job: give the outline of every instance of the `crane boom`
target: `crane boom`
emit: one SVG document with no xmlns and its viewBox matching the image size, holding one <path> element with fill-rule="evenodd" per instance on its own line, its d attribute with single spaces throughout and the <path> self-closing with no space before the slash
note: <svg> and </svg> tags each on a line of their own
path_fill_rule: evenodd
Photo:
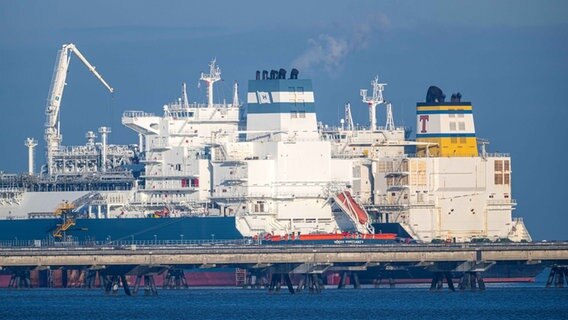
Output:
<svg viewBox="0 0 568 320">
<path fill-rule="evenodd" d="M 76 47 L 74 44 L 64 44 L 59 51 L 56 61 L 47 103 L 46 110 L 45 136 L 47 152 L 47 162 L 48 174 L 53 174 L 53 157 L 55 152 L 59 150 L 62 138 L 60 131 L 59 119 L 60 107 L 64 89 L 71 56 L 69 55 L 72 51 L 83 63 L 112 94 L 114 89 L 109 85 Z"/>
</svg>

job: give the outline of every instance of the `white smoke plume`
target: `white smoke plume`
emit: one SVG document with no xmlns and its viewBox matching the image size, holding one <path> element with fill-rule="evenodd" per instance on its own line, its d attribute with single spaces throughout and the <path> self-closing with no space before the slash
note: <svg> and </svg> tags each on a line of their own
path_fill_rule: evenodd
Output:
<svg viewBox="0 0 568 320">
<path fill-rule="evenodd" d="M 302 70 L 310 70 L 321 67 L 331 75 L 336 75 L 337 69 L 338 71 L 350 53 L 363 49 L 368 47 L 377 32 L 386 29 L 390 24 L 388 18 L 383 14 L 374 14 L 364 21 L 344 27 L 345 34 L 339 35 L 321 34 L 316 38 L 312 38 L 308 39 L 308 48 L 294 60 L 292 64 L 295 68 Z"/>
</svg>

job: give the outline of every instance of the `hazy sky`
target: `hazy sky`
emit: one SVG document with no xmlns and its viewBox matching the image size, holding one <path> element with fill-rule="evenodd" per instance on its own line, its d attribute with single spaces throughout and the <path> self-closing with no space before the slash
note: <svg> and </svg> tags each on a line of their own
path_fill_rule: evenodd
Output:
<svg viewBox="0 0 568 320">
<path fill-rule="evenodd" d="M 27 169 L 25 137 L 34 137 L 40 141 L 37 158 L 44 159 L 44 111 L 57 51 L 63 43 L 75 43 L 116 91 L 113 99 L 76 58 L 72 58 L 61 110 L 63 145 L 83 144 L 85 132 L 105 125 L 112 126 L 111 143 L 137 143 L 136 135 L 119 124 L 123 110 L 142 110 L 160 114 L 162 105 L 179 98 L 181 82 L 188 81 L 190 101 L 205 102 L 205 87 L 197 88 L 199 73 L 207 70 L 207 63 L 215 56 L 222 69 L 224 81 L 216 88 L 216 101 L 231 100 L 231 85 L 235 79 L 241 83 L 241 99 L 245 98 L 246 80 L 254 78 L 254 70 L 299 67 L 301 77 L 314 79 L 318 117 L 325 123 L 338 124 L 345 102 L 350 101 L 356 122 L 367 125 L 367 111 L 358 94 L 376 74 L 388 85 L 384 95 L 393 105 L 396 124 L 415 127 L 415 102 L 423 100 L 429 85 L 439 85 L 447 95 L 460 90 L 464 99 L 473 102 L 478 136 L 491 140 L 489 151 L 510 152 L 513 158 L 513 196 L 519 203 L 514 215 L 523 217 L 534 239 L 568 239 L 568 211 L 562 201 L 567 191 L 566 148 L 568 111 L 565 96 L 568 91 L 568 1 L 278 1 L 114 1 L 0 1 L 0 149 L 0 171 L 21 172 Z M 379 110 L 379 124 L 384 124 L 384 110 Z"/>
</svg>

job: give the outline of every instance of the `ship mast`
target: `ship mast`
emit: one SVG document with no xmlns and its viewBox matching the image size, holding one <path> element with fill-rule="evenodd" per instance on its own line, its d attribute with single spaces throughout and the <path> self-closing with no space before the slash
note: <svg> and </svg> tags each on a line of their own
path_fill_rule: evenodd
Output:
<svg viewBox="0 0 568 320">
<path fill-rule="evenodd" d="M 208 105 L 206 105 L 210 108 L 213 107 L 213 86 L 214 82 L 221 80 L 221 72 L 220 68 L 216 65 L 216 59 L 213 59 L 210 64 L 209 63 L 210 69 L 209 74 L 201 73 L 201 75 L 200 80 L 206 82 L 207 86 Z"/>
<path fill-rule="evenodd" d="M 238 83 L 236 80 L 234 83 L 233 92 L 233 96 L 232 107 L 238 107 L 240 103 L 239 101 L 238 92 Z"/>
<path fill-rule="evenodd" d="M 189 108 L 189 104 L 187 92 L 187 87 L 185 82 L 183 82 L 182 87 L 182 103 L 181 103 L 183 108 Z"/>
<path fill-rule="evenodd" d="M 379 83 L 377 75 L 371 82 L 372 90 L 373 88 L 373 93 L 371 97 L 367 97 L 367 89 L 360 89 L 360 94 L 364 103 L 368 104 L 369 108 L 369 112 L 370 128 L 371 131 L 377 131 L 376 106 L 379 104 L 384 103 L 383 95 L 384 87 L 387 83 Z"/>
<path fill-rule="evenodd" d="M 354 127 L 353 118 L 352 116 L 350 103 L 346 103 L 345 106 L 345 122 L 347 126 L 346 130 L 351 131 L 353 131 Z"/>
<path fill-rule="evenodd" d="M 392 104 L 389 102 L 387 102 L 386 105 L 386 122 L 385 129 L 389 131 L 393 131 L 395 128 L 393 115 L 392 110 Z"/>
</svg>

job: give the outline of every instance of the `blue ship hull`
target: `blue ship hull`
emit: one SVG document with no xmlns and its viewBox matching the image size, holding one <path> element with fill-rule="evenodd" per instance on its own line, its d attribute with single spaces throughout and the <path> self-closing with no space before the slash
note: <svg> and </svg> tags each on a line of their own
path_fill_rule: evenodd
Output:
<svg viewBox="0 0 568 320">
<path fill-rule="evenodd" d="M 76 241 L 141 240 L 209 240 L 213 239 L 224 240 L 231 240 L 243 238 L 236 228 L 234 217 L 222 217 L 191 217 L 169 218 L 131 218 L 99 219 L 76 219 L 76 225 L 65 232 L 66 237 Z M 0 241 L 25 240 L 44 240 L 50 238 L 57 225 L 61 223 L 61 219 L 26 219 L 24 220 L 0 220 Z M 394 233 L 403 238 L 410 237 L 398 223 L 384 223 L 382 224 L 373 224 L 377 233 Z"/>
<path fill-rule="evenodd" d="M 184 217 L 182 218 L 135 218 L 113 219 L 76 219 L 76 225 L 65 232 L 67 238 L 71 237 L 74 241 L 143 240 L 184 240 L 241 239 L 242 237 L 235 227 L 235 217 Z M 57 219 L 28 219 L 26 220 L 0 220 L 0 240 L 42 240 L 49 239 L 61 220 Z"/>
</svg>

